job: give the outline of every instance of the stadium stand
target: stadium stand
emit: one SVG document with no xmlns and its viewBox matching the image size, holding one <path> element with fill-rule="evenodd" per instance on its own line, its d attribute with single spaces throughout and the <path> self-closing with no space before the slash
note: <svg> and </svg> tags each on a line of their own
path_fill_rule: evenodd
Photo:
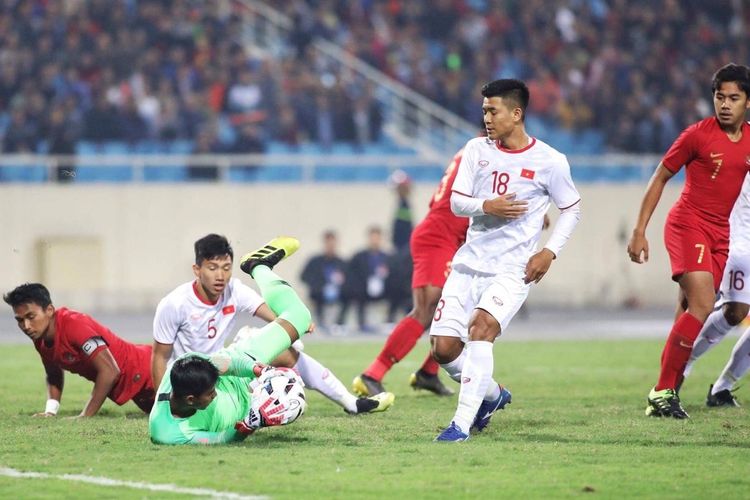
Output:
<svg viewBox="0 0 750 500">
<path fill-rule="evenodd" d="M 245 128 L 256 127 L 257 153 L 301 154 L 415 155 L 415 150 L 399 144 L 384 132 L 389 118 L 377 87 L 352 75 L 348 68 L 324 62 L 313 53 L 316 40 L 330 40 L 362 61 L 471 123 L 480 121 L 475 97 L 480 83 L 504 76 L 527 79 L 533 94 L 529 129 L 567 154 L 589 155 L 609 151 L 633 153 L 661 153 L 683 126 L 711 112 L 705 67 L 715 68 L 729 60 L 748 60 L 748 11 L 737 14 L 740 2 L 584 0 L 571 2 L 476 0 L 296 0 L 262 4 L 290 20 L 294 29 L 277 31 L 273 52 L 247 42 L 253 2 L 172 0 L 92 0 L 77 2 L 30 0 L 0 4 L 0 151 L 4 154 L 166 154 L 187 155 L 196 151 L 202 135 L 210 153 L 235 153 Z M 129 181 L 137 177 L 129 165 L 107 167 L 78 166 L 75 181 Z M 232 167 L 229 180 L 300 180 L 299 169 L 291 165 L 272 171 Z M 41 166 L 31 168 L 3 163 L 0 181 L 31 181 L 43 179 L 53 169 Z M 314 179 L 333 180 L 383 179 L 378 169 L 362 172 L 326 166 L 316 169 Z M 191 169 L 179 165 L 163 170 L 145 167 L 143 180 L 176 181 L 192 178 Z M 605 175 L 619 178 L 615 170 Z"/>
</svg>

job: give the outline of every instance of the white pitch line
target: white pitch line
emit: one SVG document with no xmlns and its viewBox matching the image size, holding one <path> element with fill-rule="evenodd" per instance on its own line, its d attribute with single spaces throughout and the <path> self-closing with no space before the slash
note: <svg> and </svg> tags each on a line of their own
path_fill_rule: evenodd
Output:
<svg viewBox="0 0 750 500">
<path fill-rule="evenodd" d="M 237 500 L 265 500 L 270 497 L 255 495 L 245 495 L 229 492 L 225 492 L 204 488 L 190 488 L 182 487 L 172 484 L 158 484 L 141 482 L 125 481 L 107 478 L 74 474 L 64 474 L 60 475 L 37 472 L 25 472 L 5 467 L 0 467 L 0 476 L 5 476 L 15 478 L 27 478 L 64 480 L 81 482 L 106 486 L 119 486 L 137 489 L 166 492 L 171 493 Z"/>
</svg>

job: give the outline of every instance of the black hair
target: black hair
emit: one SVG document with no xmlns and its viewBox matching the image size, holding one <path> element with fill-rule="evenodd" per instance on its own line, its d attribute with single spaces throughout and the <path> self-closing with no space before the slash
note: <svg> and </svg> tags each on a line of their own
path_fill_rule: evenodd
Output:
<svg viewBox="0 0 750 500">
<path fill-rule="evenodd" d="M 750 97 L 750 68 L 744 65 L 738 65 L 733 63 L 729 63 L 717 70 L 713 76 L 712 81 L 712 94 L 716 92 L 724 82 L 736 82 L 740 89 L 744 91 L 746 96 Z"/>
<path fill-rule="evenodd" d="M 36 304 L 44 309 L 51 304 L 51 299 L 49 291 L 44 285 L 37 283 L 26 283 L 17 287 L 3 296 L 4 301 L 13 308 L 17 307 L 21 305 L 31 303 Z"/>
<path fill-rule="evenodd" d="M 524 119 L 528 105 L 530 97 L 529 89 L 523 81 L 515 79 L 499 79 L 487 83 L 482 87 L 481 92 L 482 96 L 487 98 L 494 97 L 499 97 L 513 102 L 522 110 Z"/>
<path fill-rule="evenodd" d="M 204 260 L 211 260 L 218 257 L 228 256 L 233 259 L 233 250 L 226 237 L 213 233 L 205 236 L 196 241 L 194 245 L 195 255 L 195 261 L 196 265 L 200 266 Z"/>
<path fill-rule="evenodd" d="M 175 361 L 172 367 L 170 375 L 173 396 L 180 398 L 190 395 L 197 396 L 203 394 L 215 385 L 219 375 L 218 370 L 209 360 L 199 356 L 192 355 L 181 358 Z"/>
</svg>

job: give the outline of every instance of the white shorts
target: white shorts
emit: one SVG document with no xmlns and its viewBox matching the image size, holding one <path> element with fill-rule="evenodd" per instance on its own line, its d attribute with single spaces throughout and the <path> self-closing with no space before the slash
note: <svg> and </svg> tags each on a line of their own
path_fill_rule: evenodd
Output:
<svg viewBox="0 0 750 500">
<path fill-rule="evenodd" d="M 730 249 L 720 288 L 721 297 L 718 302 L 737 302 L 746 304 L 750 304 L 750 252 L 743 248 L 739 248 L 735 247 Z"/>
<path fill-rule="evenodd" d="M 486 311 L 496 319 L 504 331 L 527 297 L 530 289 L 530 284 L 524 283 L 524 272 L 522 267 L 513 271 L 494 275 L 476 274 L 452 269 L 446 282 L 431 325 L 430 336 L 440 336 L 459 337 L 464 343 L 468 342 L 468 325 L 474 310 L 478 308 Z"/>
</svg>

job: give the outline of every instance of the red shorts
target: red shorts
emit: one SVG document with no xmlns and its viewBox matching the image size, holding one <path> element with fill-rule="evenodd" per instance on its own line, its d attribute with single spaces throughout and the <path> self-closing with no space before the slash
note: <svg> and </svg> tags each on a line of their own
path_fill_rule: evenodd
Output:
<svg viewBox="0 0 750 500">
<path fill-rule="evenodd" d="M 110 398 L 118 405 L 122 405 L 131 400 L 141 409 L 148 414 L 155 399 L 155 390 L 151 375 L 151 362 L 152 346 L 148 345 L 136 344 L 136 349 L 132 352 L 137 356 L 133 359 L 129 359 L 120 367 L 122 371 L 120 379 L 115 387 L 110 394 Z"/>
<path fill-rule="evenodd" d="M 442 288 L 450 272 L 452 259 L 455 253 L 461 244 L 465 234 L 458 235 L 448 227 L 437 224 L 424 222 L 415 227 L 410 242 L 411 255 L 413 262 L 412 289 L 420 288 L 430 285 Z"/>
<path fill-rule="evenodd" d="M 683 273 L 698 271 L 705 271 L 713 274 L 714 282 L 714 289 L 718 291 L 728 257 L 729 245 L 729 229 L 705 222 L 698 217 L 687 214 L 670 212 L 664 227 L 664 238 L 667 251 L 669 255 L 673 280 L 677 281 Z"/>
</svg>

